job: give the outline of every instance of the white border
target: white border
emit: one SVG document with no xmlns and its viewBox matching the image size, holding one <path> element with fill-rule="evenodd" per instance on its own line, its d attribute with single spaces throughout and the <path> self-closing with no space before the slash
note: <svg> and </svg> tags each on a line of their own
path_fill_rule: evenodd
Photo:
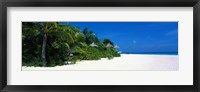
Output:
<svg viewBox="0 0 200 92">
<path fill-rule="evenodd" d="M 7 46 L 8 55 L 7 70 L 7 74 L 8 78 L 7 84 L 10 85 L 193 85 L 193 7 L 7 7 L 7 34 L 8 32 L 7 39 L 8 39 Z M 179 33 L 178 31 L 179 39 L 179 71 L 21 71 L 21 21 L 179 21 Z"/>
</svg>

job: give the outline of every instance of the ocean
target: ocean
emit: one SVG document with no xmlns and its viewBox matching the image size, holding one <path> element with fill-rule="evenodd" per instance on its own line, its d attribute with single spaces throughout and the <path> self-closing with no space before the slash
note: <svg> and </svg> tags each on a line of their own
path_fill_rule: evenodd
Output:
<svg viewBox="0 0 200 92">
<path fill-rule="evenodd" d="M 144 54 L 149 55 L 178 55 L 178 52 L 123 52 L 120 54 L 143 54 L 146 55 Z"/>
</svg>

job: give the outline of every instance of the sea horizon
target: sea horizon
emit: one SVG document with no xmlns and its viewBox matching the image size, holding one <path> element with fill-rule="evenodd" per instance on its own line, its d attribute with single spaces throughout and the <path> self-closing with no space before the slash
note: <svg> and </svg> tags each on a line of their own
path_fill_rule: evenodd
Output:
<svg viewBox="0 0 200 92">
<path fill-rule="evenodd" d="M 149 55 L 178 55 L 178 52 L 123 52 L 119 54 L 136 54 Z"/>
</svg>

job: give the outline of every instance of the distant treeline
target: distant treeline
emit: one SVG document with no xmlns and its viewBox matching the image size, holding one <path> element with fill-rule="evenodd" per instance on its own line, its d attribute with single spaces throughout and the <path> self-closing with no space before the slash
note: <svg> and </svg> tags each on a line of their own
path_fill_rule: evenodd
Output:
<svg viewBox="0 0 200 92">
<path fill-rule="evenodd" d="M 60 24 L 57 22 L 23 22 L 22 25 L 22 65 L 25 66 L 44 66 L 42 67 L 61 65 L 72 63 L 76 64 L 75 63 L 81 60 L 97 60 L 103 58 L 107 58 L 111 59 L 114 57 L 118 57 L 121 55 L 117 52 L 116 48 L 117 48 L 113 42 L 108 39 L 104 39 L 103 41 L 100 41 L 93 31 L 92 31 L 87 28 L 86 28 L 82 31 L 78 28 L 72 25 L 68 25 Z"/>
</svg>

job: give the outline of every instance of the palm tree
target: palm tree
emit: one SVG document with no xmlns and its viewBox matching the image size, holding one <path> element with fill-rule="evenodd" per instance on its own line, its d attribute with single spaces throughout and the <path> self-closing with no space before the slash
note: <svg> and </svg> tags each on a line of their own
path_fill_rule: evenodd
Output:
<svg viewBox="0 0 200 92">
<path fill-rule="evenodd" d="M 94 42 L 97 42 L 95 41 L 96 39 L 95 40 L 96 36 L 93 31 L 90 31 L 87 38 L 88 40 L 89 45 L 90 44 Z"/>
<path fill-rule="evenodd" d="M 84 34 L 86 39 L 86 43 L 89 45 L 94 42 L 98 42 L 99 41 L 94 32 L 93 31 L 89 31 L 88 28 L 86 28 L 83 30 L 83 34 Z"/>
<path fill-rule="evenodd" d="M 83 33 L 79 32 L 78 31 L 75 35 L 76 39 L 75 38 L 76 42 L 85 42 L 85 35 Z"/>
<path fill-rule="evenodd" d="M 75 42 L 76 36 L 75 37 L 76 33 L 72 28 L 74 28 L 68 25 L 60 25 L 59 29 L 60 27 L 60 31 L 61 30 L 65 33 L 63 34 L 59 34 L 65 36 L 61 38 L 66 38 L 66 43 L 69 45 L 73 44 Z"/>
<path fill-rule="evenodd" d="M 108 39 L 104 39 L 103 42 L 105 45 L 109 44 L 113 46 L 114 46 L 114 43 Z"/>
<path fill-rule="evenodd" d="M 58 28 L 58 23 L 56 22 L 44 22 L 46 23 L 41 23 L 41 29 L 43 32 L 43 38 L 42 51 L 42 55 L 43 65 L 44 67 L 47 66 L 46 50 L 47 38 L 49 33 L 53 31 L 56 31 Z"/>
</svg>

